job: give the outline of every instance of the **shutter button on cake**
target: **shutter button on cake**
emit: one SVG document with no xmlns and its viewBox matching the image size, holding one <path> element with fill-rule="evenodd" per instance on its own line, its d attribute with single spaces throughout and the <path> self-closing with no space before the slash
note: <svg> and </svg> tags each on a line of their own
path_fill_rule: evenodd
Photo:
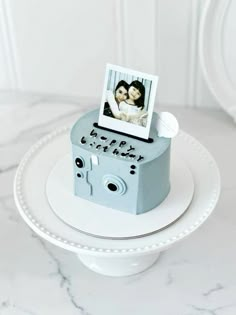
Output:
<svg viewBox="0 0 236 315">
<path fill-rule="evenodd" d="M 130 174 L 132 175 L 136 174 L 135 173 L 134 169 L 136 169 L 136 166 L 135 165 L 131 165 L 130 167 L 131 169 Z"/>
<path fill-rule="evenodd" d="M 83 178 L 83 173 L 77 173 L 77 177 L 79 178 Z"/>
<path fill-rule="evenodd" d="M 84 163 L 82 159 L 80 158 L 76 158 L 75 161 L 76 166 L 79 168 L 83 168 L 84 167 Z"/>
</svg>

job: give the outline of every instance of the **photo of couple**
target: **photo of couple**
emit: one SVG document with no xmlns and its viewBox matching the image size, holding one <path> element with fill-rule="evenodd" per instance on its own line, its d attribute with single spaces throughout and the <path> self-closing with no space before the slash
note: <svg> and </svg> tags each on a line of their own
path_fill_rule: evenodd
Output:
<svg viewBox="0 0 236 315">
<path fill-rule="evenodd" d="M 114 118 L 118 119 L 138 125 L 146 127 L 148 112 L 144 109 L 145 89 L 144 85 L 140 81 L 136 80 L 132 81 L 129 85 L 125 80 L 120 80 L 116 86 L 114 92 L 109 90 L 107 92 L 106 97 L 106 101 L 104 107 L 104 115 Z"/>
<path fill-rule="evenodd" d="M 154 105 L 154 103 L 158 77 L 113 65 L 107 65 L 106 72 L 103 94 L 99 118 L 99 125 L 115 130 L 143 138 L 148 138 Z"/>
</svg>

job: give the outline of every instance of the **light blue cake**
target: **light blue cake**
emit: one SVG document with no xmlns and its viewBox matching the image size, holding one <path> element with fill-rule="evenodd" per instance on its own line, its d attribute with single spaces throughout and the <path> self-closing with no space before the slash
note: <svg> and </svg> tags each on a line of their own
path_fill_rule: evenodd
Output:
<svg viewBox="0 0 236 315">
<path fill-rule="evenodd" d="M 75 195 L 101 205 L 133 214 L 141 214 L 154 208 L 160 204 L 166 197 L 170 190 L 170 181 L 169 177 L 170 169 L 170 148 L 171 140 L 167 138 L 159 137 L 156 128 L 156 124 L 157 114 L 153 112 L 153 116 L 149 139 L 154 140 L 149 142 L 99 127 L 96 123 L 98 122 L 99 110 L 94 110 L 81 117 L 74 125 L 71 131 L 71 137 L 73 161 L 74 185 L 74 191 Z"/>
</svg>

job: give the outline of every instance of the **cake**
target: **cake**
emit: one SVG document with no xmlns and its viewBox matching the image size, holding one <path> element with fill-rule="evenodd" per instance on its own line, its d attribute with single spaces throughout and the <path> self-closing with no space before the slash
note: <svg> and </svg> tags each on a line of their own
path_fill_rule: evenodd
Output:
<svg viewBox="0 0 236 315">
<path fill-rule="evenodd" d="M 82 198 L 101 205 L 118 210 L 137 215 L 144 213 L 158 206 L 167 196 L 170 190 L 170 156 L 171 138 L 159 137 L 156 127 L 158 115 L 154 112 L 152 118 L 150 131 L 148 139 L 143 139 L 127 134 L 102 127 L 98 125 L 99 109 L 89 112 L 78 119 L 72 128 L 70 137 L 72 146 L 74 185 L 74 193 L 78 198 Z"/>
</svg>

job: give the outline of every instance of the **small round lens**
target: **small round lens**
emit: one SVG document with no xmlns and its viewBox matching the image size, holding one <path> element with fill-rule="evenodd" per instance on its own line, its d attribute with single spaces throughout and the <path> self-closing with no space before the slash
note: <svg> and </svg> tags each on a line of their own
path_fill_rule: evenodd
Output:
<svg viewBox="0 0 236 315">
<path fill-rule="evenodd" d="M 124 195 L 127 189 L 125 182 L 119 177 L 115 175 L 111 174 L 107 174 L 103 176 L 103 183 L 105 190 L 111 194 L 118 195 Z"/>
<path fill-rule="evenodd" d="M 84 164 L 81 158 L 76 158 L 75 161 L 76 166 L 79 168 L 83 168 Z"/>
<path fill-rule="evenodd" d="M 110 189 L 108 190 L 114 191 L 112 192 L 117 191 L 117 189 L 118 189 L 116 185 L 112 183 L 109 183 L 107 187 Z"/>
</svg>

